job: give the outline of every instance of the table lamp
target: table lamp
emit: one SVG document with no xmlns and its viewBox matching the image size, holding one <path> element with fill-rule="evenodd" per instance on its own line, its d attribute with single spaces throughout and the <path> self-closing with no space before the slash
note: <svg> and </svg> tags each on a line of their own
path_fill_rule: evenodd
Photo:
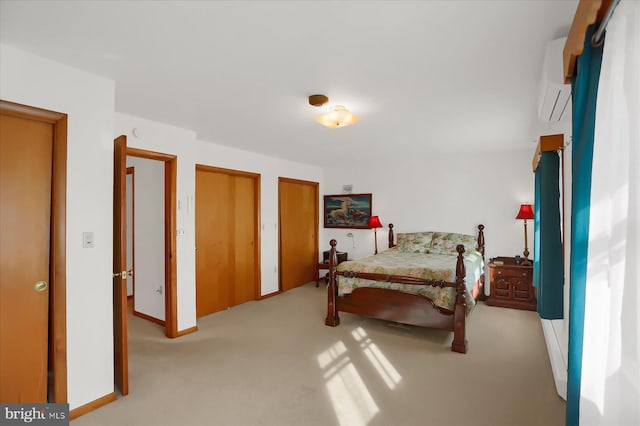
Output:
<svg viewBox="0 0 640 426">
<path fill-rule="evenodd" d="M 376 229 L 378 228 L 382 228 L 382 225 L 378 216 L 372 216 L 369 218 L 369 222 L 368 224 L 369 228 L 373 228 L 374 230 L 375 254 L 378 254 L 377 245 L 377 233 Z"/>
<path fill-rule="evenodd" d="M 527 219 L 534 219 L 534 215 L 533 208 L 531 204 L 522 204 L 518 213 L 516 219 L 524 219 L 524 240 L 525 246 L 523 251 L 524 259 L 522 260 L 521 265 L 526 266 L 530 266 L 531 262 L 528 258 L 529 253 L 528 249 L 527 230 Z"/>
</svg>

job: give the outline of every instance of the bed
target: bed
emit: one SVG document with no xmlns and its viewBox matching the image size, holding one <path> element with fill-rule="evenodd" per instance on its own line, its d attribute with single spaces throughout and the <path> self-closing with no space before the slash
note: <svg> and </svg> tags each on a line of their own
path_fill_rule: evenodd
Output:
<svg viewBox="0 0 640 426">
<path fill-rule="evenodd" d="M 394 243 L 393 225 L 389 223 L 389 249 L 370 257 L 338 263 L 336 253 L 336 240 L 330 240 L 327 312 L 325 324 L 334 327 L 340 324 L 339 311 L 406 324 L 453 331 L 452 352 L 467 353 L 466 320 L 478 300 L 484 300 L 484 225 L 478 225 L 478 237 L 468 235 L 436 232 L 406 233 L 398 234 L 398 245 Z"/>
</svg>

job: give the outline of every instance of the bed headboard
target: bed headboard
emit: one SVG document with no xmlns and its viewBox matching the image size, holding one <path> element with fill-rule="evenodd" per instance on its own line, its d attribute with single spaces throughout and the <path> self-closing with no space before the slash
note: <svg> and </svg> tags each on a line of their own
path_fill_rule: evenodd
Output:
<svg viewBox="0 0 640 426">
<path fill-rule="evenodd" d="M 477 250 L 481 253 L 483 260 L 485 256 L 485 241 L 483 229 L 485 228 L 483 224 L 480 224 L 477 226 L 478 230 L 477 245 Z M 388 247 L 391 248 L 395 247 L 396 245 L 394 241 L 394 230 L 393 232 L 394 225 L 390 222 L 388 226 L 389 227 L 388 236 Z"/>
</svg>

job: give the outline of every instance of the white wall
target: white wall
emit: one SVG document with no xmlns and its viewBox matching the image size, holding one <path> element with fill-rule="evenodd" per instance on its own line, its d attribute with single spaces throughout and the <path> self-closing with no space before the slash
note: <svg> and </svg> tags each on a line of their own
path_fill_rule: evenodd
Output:
<svg viewBox="0 0 640 426">
<path fill-rule="evenodd" d="M 0 95 L 2 99 L 68 114 L 67 193 L 67 231 L 66 262 L 68 400 L 72 409 L 113 392 L 112 256 L 113 130 L 115 89 L 114 82 L 25 52 L 0 43 Z M 95 236 L 95 247 L 87 250 L 82 247 L 82 231 L 93 231 Z"/>
<path fill-rule="evenodd" d="M 392 222 L 396 232 L 431 231 L 446 231 L 477 235 L 477 224 L 485 224 L 486 257 L 522 255 L 524 247 L 524 235 L 523 222 L 515 219 L 521 203 L 533 203 L 534 193 L 534 177 L 531 167 L 531 153 L 527 151 L 514 151 L 477 154 L 435 154 L 429 158 L 413 159 L 397 159 L 391 166 L 391 171 L 385 171 L 386 164 L 372 167 L 355 167 L 351 169 L 327 169 L 325 176 L 325 194 L 341 194 L 343 184 L 353 184 L 353 193 L 372 193 L 372 213 L 379 216 L 385 227 L 377 231 L 379 251 L 387 247 L 387 225 Z M 329 239 L 336 238 L 340 251 L 347 251 L 350 258 L 374 254 L 373 230 L 327 229 L 320 248 L 329 247 Z M 533 223 L 528 227 L 529 249 L 532 253 Z M 349 232 L 354 233 L 355 249 L 350 238 L 345 235 Z"/>
<path fill-rule="evenodd" d="M 278 291 L 278 233 L 277 228 L 278 208 L 278 176 L 312 181 L 322 183 L 323 171 L 317 167 L 235 149 L 209 142 L 196 140 L 195 132 L 129 115 L 116 113 L 116 135 L 123 134 L 128 135 L 127 146 L 170 154 L 178 156 L 177 186 L 177 228 L 184 231 L 184 235 L 177 237 L 177 257 L 178 329 L 183 330 L 196 325 L 195 306 L 195 175 L 195 165 L 200 164 L 257 173 L 261 174 L 261 294 L 264 295 Z M 132 131 L 135 127 L 138 137 L 134 137 Z M 137 188 L 142 187 L 136 183 Z"/>
<path fill-rule="evenodd" d="M 165 163 L 161 161 L 134 157 L 127 157 L 127 167 L 134 167 L 134 229 L 134 255 L 135 269 L 134 273 L 135 287 L 134 307 L 135 311 L 165 321 L 165 254 L 164 177 Z M 131 268 L 133 264 L 128 264 L 127 269 Z"/>
<path fill-rule="evenodd" d="M 127 258 L 126 270 L 132 269 L 134 265 L 133 260 L 133 217 L 133 189 L 134 179 L 132 174 L 127 173 L 126 178 L 126 260 Z M 133 278 L 131 275 L 127 275 L 127 296 L 133 296 Z"/>
</svg>

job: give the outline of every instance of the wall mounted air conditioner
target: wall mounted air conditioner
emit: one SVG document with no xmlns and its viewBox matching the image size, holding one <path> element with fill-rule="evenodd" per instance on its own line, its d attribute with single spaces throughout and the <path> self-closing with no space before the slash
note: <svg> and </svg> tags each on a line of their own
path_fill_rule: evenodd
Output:
<svg viewBox="0 0 640 426">
<path fill-rule="evenodd" d="M 540 94 L 538 105 L 539 119 L 545 122 L 561 122 L 570 120 L 571 116 L 571 84 L 564 84 L 563 51 L 566 38 L 561 38 L 551 41 L 547 46 L 543 66 Z"/>
</svg>

